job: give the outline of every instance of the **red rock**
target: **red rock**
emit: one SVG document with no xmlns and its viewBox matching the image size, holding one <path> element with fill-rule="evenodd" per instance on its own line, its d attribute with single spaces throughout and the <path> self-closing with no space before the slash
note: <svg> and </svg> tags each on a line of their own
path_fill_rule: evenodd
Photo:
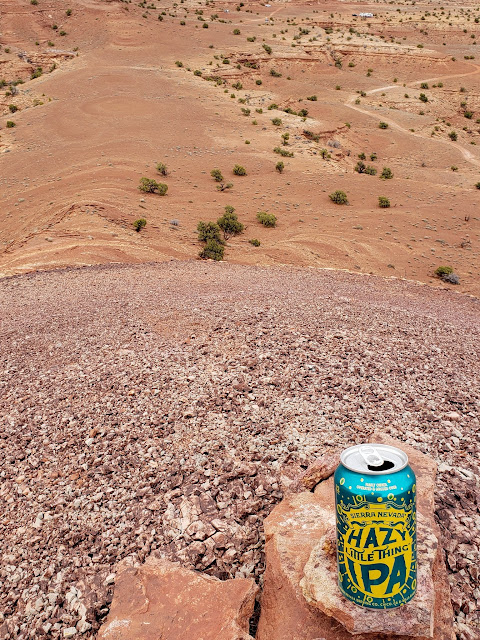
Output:
<svg viewBox="0 0 480 640">
<path fill-rule="evenodd" d="M 296 478 L 288 488 L 289 492 L 294 493 L 307 490 L 311 490 L 321 482 L 331 476 L 334 472 L 340 461 L 340 457 L 339 452 L 322 456 L 316 460 L 297 478 Z"/>
<path fill-rule="evenodd" d="M 149 557 L 140 568 L 129 567 L 121 570 L 117 576 L 114 597 L 108 619 L 99 631 L 98 640 L 177 640 L 253 640 L 248 633 L 249 620 L 253 613 L 255 599 L 258 589 L 252 579 L 236 579 L 224 581 L 186 569 L 165 560 Z"/>
<path fill-rule="evenodd" d="M 288 495 L 272 512 L 264 523 L 266 541 L 266 572 L 264 578 L 264 590 L 261 603 L 262 607 L 256 640 L 334 640 L 369 639 L 378 638 L 379 634 L 351 633 L 335 619 L 308 604 L 303 595 L 300 582 L 313 549 L 324 535 L 331 531 L 334 521 L 334 504 L 333 477 L 317 486 L 314 493 L 308 492 Z M 438 539 L 440 535 L 433 514 L 434 487 L 436 466 L 433 460 L 400 442 L 377 434 L 376 440 L 392 444 L 406 451 L 417 476 L 418 510 L 427 526 Z M 453 640 L 453 613 L 450 600 L 450 594 L 441 546 L 438 545 L 433 565 L 433 579 L 435 598 L 433 622 L 433 640 Z M 382 639 L 406 638 L 402 635 L 382 634 Z M 402 607 L 395 610 L 396 615 L 402 616 Z M 409 636 L 418 639 L 426 636 Z"/>
</svg>

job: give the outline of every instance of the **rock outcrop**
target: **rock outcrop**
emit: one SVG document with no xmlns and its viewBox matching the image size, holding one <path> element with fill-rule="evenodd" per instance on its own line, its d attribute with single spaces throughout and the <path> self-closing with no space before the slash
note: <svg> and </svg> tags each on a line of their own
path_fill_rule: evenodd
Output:
<svg viewBox="0 0 480 640">
<path fill-rule="evenodd" d="M 143 565 L 137 568 L 131 567 L 124 568 L 117 576 L 115 593 L 108 619 L 99 631 L 98 640 L 157 640 L 161 638 L 167 640 L 253 640 L 248 632 L 249 621 L 253 613 L 258 588 L 252 579 L 236 579 L 224 581 L 183 568 L 166 560 L 149 557 Z"/>
<path fill-rule="evenodd" d="M 404 449 L 417 476 L 419 524 L 419 553 L 423 567 L 419 573 L 419 589 L 423 593 L 411 601 L 411 608 L 407 605 L 389 612 L 368 612 L 350 603 L 337 593 L 335 559 L 329 563 L 330 568 L 320 577 L 314 564 L 329 564 L 325 556 L 332 555 L 334 543 L 333 532 L 335 522 L 333 477 L 321 483 L 312 492 L 290 494 L 273 511 L 265 522 L 267 564 L 257 640 L 347 640 L 353 638 L 372 638 L 372 633 L 390 639 L 408 636 L 417 639 L 429 637 L 439 640 L 453 640 L 453 612 L 441 545 L 436 545 L 440 535 L 433 514 L 436 465 L 433 460 L 398 441 L 376 434 L 370 441 L 382 441 Z M 386 613 L 384 626 L 374 617 Z M 320 562 L 318 554 L 325 554 Z M 321 578 L 325 584 L 321 587 Z"/>
</svg>

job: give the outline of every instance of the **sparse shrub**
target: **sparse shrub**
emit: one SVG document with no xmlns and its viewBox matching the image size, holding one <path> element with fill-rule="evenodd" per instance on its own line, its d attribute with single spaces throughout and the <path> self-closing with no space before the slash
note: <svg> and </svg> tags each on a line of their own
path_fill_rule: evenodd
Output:
<svg viewBox="0 0 480 640">
<path fill-rule="evenodd" d="M 360 152 L 362 153 L 358 154 L 358 158 L 363 161 L 364 160 L 366 159 L 366 154 L 364 152 Z"/>
<path fill-rule="evenodd" d="M 317 95 L 311 95 L 313 96 L 308 96 L 306 99 L 310 101 L 317 101 Z"/>
<path fill-rule="evenodd" d="M 270 69 L 270 75 L 273 77 L 277 77 L 277 78 L 282 76 L 282 74 L 281 73 L 276 71 L 277 70 L 273 69 L 274 68 Z"/>
<path fill-rule="evenodd" d="M 257 247 L 261 244 L 259 240 L 255 238 L 249 240 L 249 243 L 255 247 Z"/>
<path fill-rule="evenodd" d="M 259 86 L 263 85 L 262 84 L 262 80 L 261 79 L 257 79 L 256 81 L 256 85 Z"/>
<path fill-rule="evenodd" d="M 241 32 L 240 29 L 236 28 L 233 31 L 233 35 L 240 35 Z"/>
<path fill-rule="evenodd" d="M 72 14 L 72 8 L 71 10 L 70 8 L 66 10 L 66 14 L 69 18 Z"/>
<path fill-rule="evenodd" d="M 306 109 L 301 109 L 297 112 L 299 116 L 304 117 L 306 118 L 308 114 L 308 110 Z"/>
<path fill-rule="evenodd" d="M 373 161 L 377 160 L 377 154 L 374 152 L 373 151 L 370 155 L 370 160 Z"/>
<path fill-rule="evenodd" d="M 37 67 L 31 74 L 31 79 L 35 79 L 40 77 L 43 73 L 43 69 L 41 67 Z"/>
<path fill-rule="evenodd" d="M 204 22 L 202 26 L 202 28 L 206 29 L 210 28 L 209 27 L 208 23 Z M 223 258 L 223 253 L 222 256 Z M 221 259 L 220 257 L 219 259 Z"/>
<path fill-rule="evenodd" d="M 242 166 L 238 164 L 235 164 L 233 171 L 234 175 L 240 176 L 244 176 L 247 175 L 246 169 Z"/>
<path fill-rule="evenodd" d="M 18 107 L 16 105 L 12 104 L 10 104 L 9 107 L 9 111 L 12 113 L 14 113 L 18 111 Z"/>
<path fill-rule="evenodd" d="M 292 157 L 294 156 L 293 152 L 290 151 L 281 147 L 275 147 L 273 150 L 274 152 L 282 156 L 283 157 Z"/>
<path fill-rule="evenodd" d="M 6 127 L 9 128 L 14 128 L 16 125 L 16 123 L 12 121 L 8 120 L 6 123 Z"/>
<path fill-rule="evenodd" d="M 421 89 L 426 89 L 427 91 L 429 87 L 428 84 L 429 83 L 423 82 L 421 84 Z"/>
<path fill-rule="evenodd" d="M 205 246 L 199 253 L 199 257 L 203 259 L 211 259 L 217 261 L 223 260 L 225 248 L 223 244 L 213 239 L 208 239 Z"/>
<path fill-rule="evenodd" d="M 202 75 L 202 71 L 200 70 L 194 70 L 194 76 L 201 77 Z"/>
<path fill-rule="evenodd" d="M 370 165 L 365 168 L 364 173 L 368 175 L 372 175 L 373 176 L 377 174 L 377 169 L 376 169 Z"/>
<path fill-rule="evenodd" d="M 475 185 L 476 188 L 479 189 L 480 189 L 480 182 L 477 182 Z"/>
<path fill-rule="evenodd" d="M 212 222 L 206 222 L 200 221 L 197 226 L 198 238 L 201 241 L 206 242 L 209 240 L 214 240 L 222 244 L 223 242 L 220 233 L 220 227 L 216 223 Z"/>
<path fill-rule="evenodd" d="M 453 268 L 450 266 L 439 266 L 435 271 L 435 275 L 441 278 L 452 273 L 453 273 Z"/>
<path fill-rule="evenodd" d="M 323 148 L 320 150 L 320 154 L 323 159 L 330 159 L 331 157 L 331 155 L 326 148 Z"/>
<path fill-rule="evenodd" d="M 393 177 L 393 173 L 390 168 L 386 167 L 384 167 L 380 176 L 383 179 L 392 179 Z"/>
<path fill-rule="evenodd" d="M 282 120 L 280 118 L 276 117 L 271 120 L 272 124 L 274 124 L 276 126 L 281 126 L 282 124 Z"/>
<path fill-rule="evenodd" d="M 224 235 L 224 239 L 226 240 L 233 235 L 237 235 L 241 233 L 244 229 L 244 225 L 239 221 L 236 213 L 234 208 L 230 206 L 226 206 L 224 215 L 217 220 L 217 224 L 222 231 Z"/>
<path fill-rule="evenodd" d="M 285 166 L 283 162 L 281 161 L 279 161 L 275 166 L 276 171 L 280 173 L 280 174 L 283 173 L 284 167 Z M 480 183 L 478 184 L 480 185 Z M 480 186 L 478 187 L 480 188 Z"/>
<path fill-rule="evenodd" d="M 272 53 L 272 48 L 268 45 L 264 43 L 265 44 L 262 44 L 263 49 L 265 50 L 267 54 L 271 55 Z"/>
<path fill-rule="evenodd" d="M 331 200 L 333 203 L 341 205 L 348 204 L 348 199 L 347 195 L 344 191 L 338 190 L 336 190 L 336 191 L 328 195 Z"/>
<path fill-rule="evenodd" d="M 135 220 L 135 223 L 134 221 L 133 226 L 136 232 L 140 232 L 146 225 L 147 223 L 146 219 L 142 218 Z"/>
<path fill-rule="evenodd" d="M 159 173 L 164 176 L 167 176 L 168 172 L 167 167 L 164 163 L 160 162 L 158 164 L 157 162 L 156 168 Z"/>
<path fill-rule="evenodd" d="M 278 109 L 278 104 L 274 103 L 272 103 L 268 106 L 268 110 L 271 110 Z"/>
<path fill-rule="evenodd" d="M 140 180 L 139 190 L 140 190 L 146 193 L 157 193 L 162 196 L 166 195 L 168 189 L 167 185 L 163 183 L 159 183 L 152 179 L 146 177 L 142 177 Z"/>
<path fill-rule="evenodd" d="M 210 173 L 210 174 L 214 179 L 217 182 L 223 182 L 224 180 L 224 178 L 220 170 L 218 169 L 213 169 Z"/>
<path fill-rule="evenodd" d="M 184 63 L 178 60 L 175 63 L 175 64 L 177 67 L 181 67 L 185 66 L 182 64 Z"/>
<path fill-rule="evenodd" d="M 425 103 L 429 102 L 428 101 L 428 97 L 423 93 L 420 93 L 419 98 L 419 100 Z"/>
<path fill-rule="evenodd" d="M 275 215 L 262 211 L 261 211 L 257 213 L 257 219 L 263 226 L 268 227 L 275 227 L 277 223 L 277 219 Z"/>
<path fill-rule="evenodd" d="M 288 141 L 290 137 L 290 134 L 287 132 L 286 132 L 281 135 L 282 141 L 282 143 L 285 147 L 288 143 Z"/>
<path fill-rule="evenodd" d="M 448 135 L 451 140 L 453 141 L 457 141 L 458 137 L 457 133 L 454 131 L 450 131 Z"/>
<path fill-rule="evenodd" d="M 381 208 L 388 208 L 391 206 L 390 201 L 387 197 L 383 196 L 379 196 L 378 199 L 380 209 Z"/>
<path fill-rule="evenodd" d="M 388 129 L 389 126 L 388 123 L 384 122 L 380 122 L 379 125 L 378 125 L 380 129 Z"/>
<path fill-rule="evenodd" d="M 453 272 L 453 268 L 450 266 L 440 266 L 435 270 L 434 274 L 442 280 L 449 283 L 454 284 L 459 284 L 460 280 L 458 275 Z"/>
</svg>

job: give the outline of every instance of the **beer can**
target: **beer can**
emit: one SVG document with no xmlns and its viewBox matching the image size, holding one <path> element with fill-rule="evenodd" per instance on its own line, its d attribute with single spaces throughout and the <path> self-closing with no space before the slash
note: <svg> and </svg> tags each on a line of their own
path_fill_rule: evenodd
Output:
<svg viewBox="0 0 480 640">
<path fill-rule="evenodd" d="M 414 472 L 408 464 L 408 457 L 401 449 L 383 444 L 366 444 L 353 446 L 343 451 L 340 464 L 335 473 L 338 584 L 343 596 L 360 606 L 375 609 L 386 609 L 398 607 L 408 602 L 415 595 L 417 582 L 416 533 L 416 481 Z"/>
</svg>

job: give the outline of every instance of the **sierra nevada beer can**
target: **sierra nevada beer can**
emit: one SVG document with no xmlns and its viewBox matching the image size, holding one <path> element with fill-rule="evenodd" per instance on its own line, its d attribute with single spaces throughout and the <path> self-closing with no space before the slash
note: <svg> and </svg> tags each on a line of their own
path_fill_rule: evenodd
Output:
<svg viewBox="0 0 480 640">
<path fill-rule="evenodd" d="M 375 609 L 397 608 L 412 599 L 416 591 L 417 562 L 416 557 L 416 485 L 415 474 L 408 464 L 407 454 L 397 448 L 382 444 L 366 444 L 349 447 L 341 455 L 341 462 L 335 473 L 336 521 L 337 527 L 337 559 L 339 587 L 344 596 L 359 606 Z"/>
</svg>

